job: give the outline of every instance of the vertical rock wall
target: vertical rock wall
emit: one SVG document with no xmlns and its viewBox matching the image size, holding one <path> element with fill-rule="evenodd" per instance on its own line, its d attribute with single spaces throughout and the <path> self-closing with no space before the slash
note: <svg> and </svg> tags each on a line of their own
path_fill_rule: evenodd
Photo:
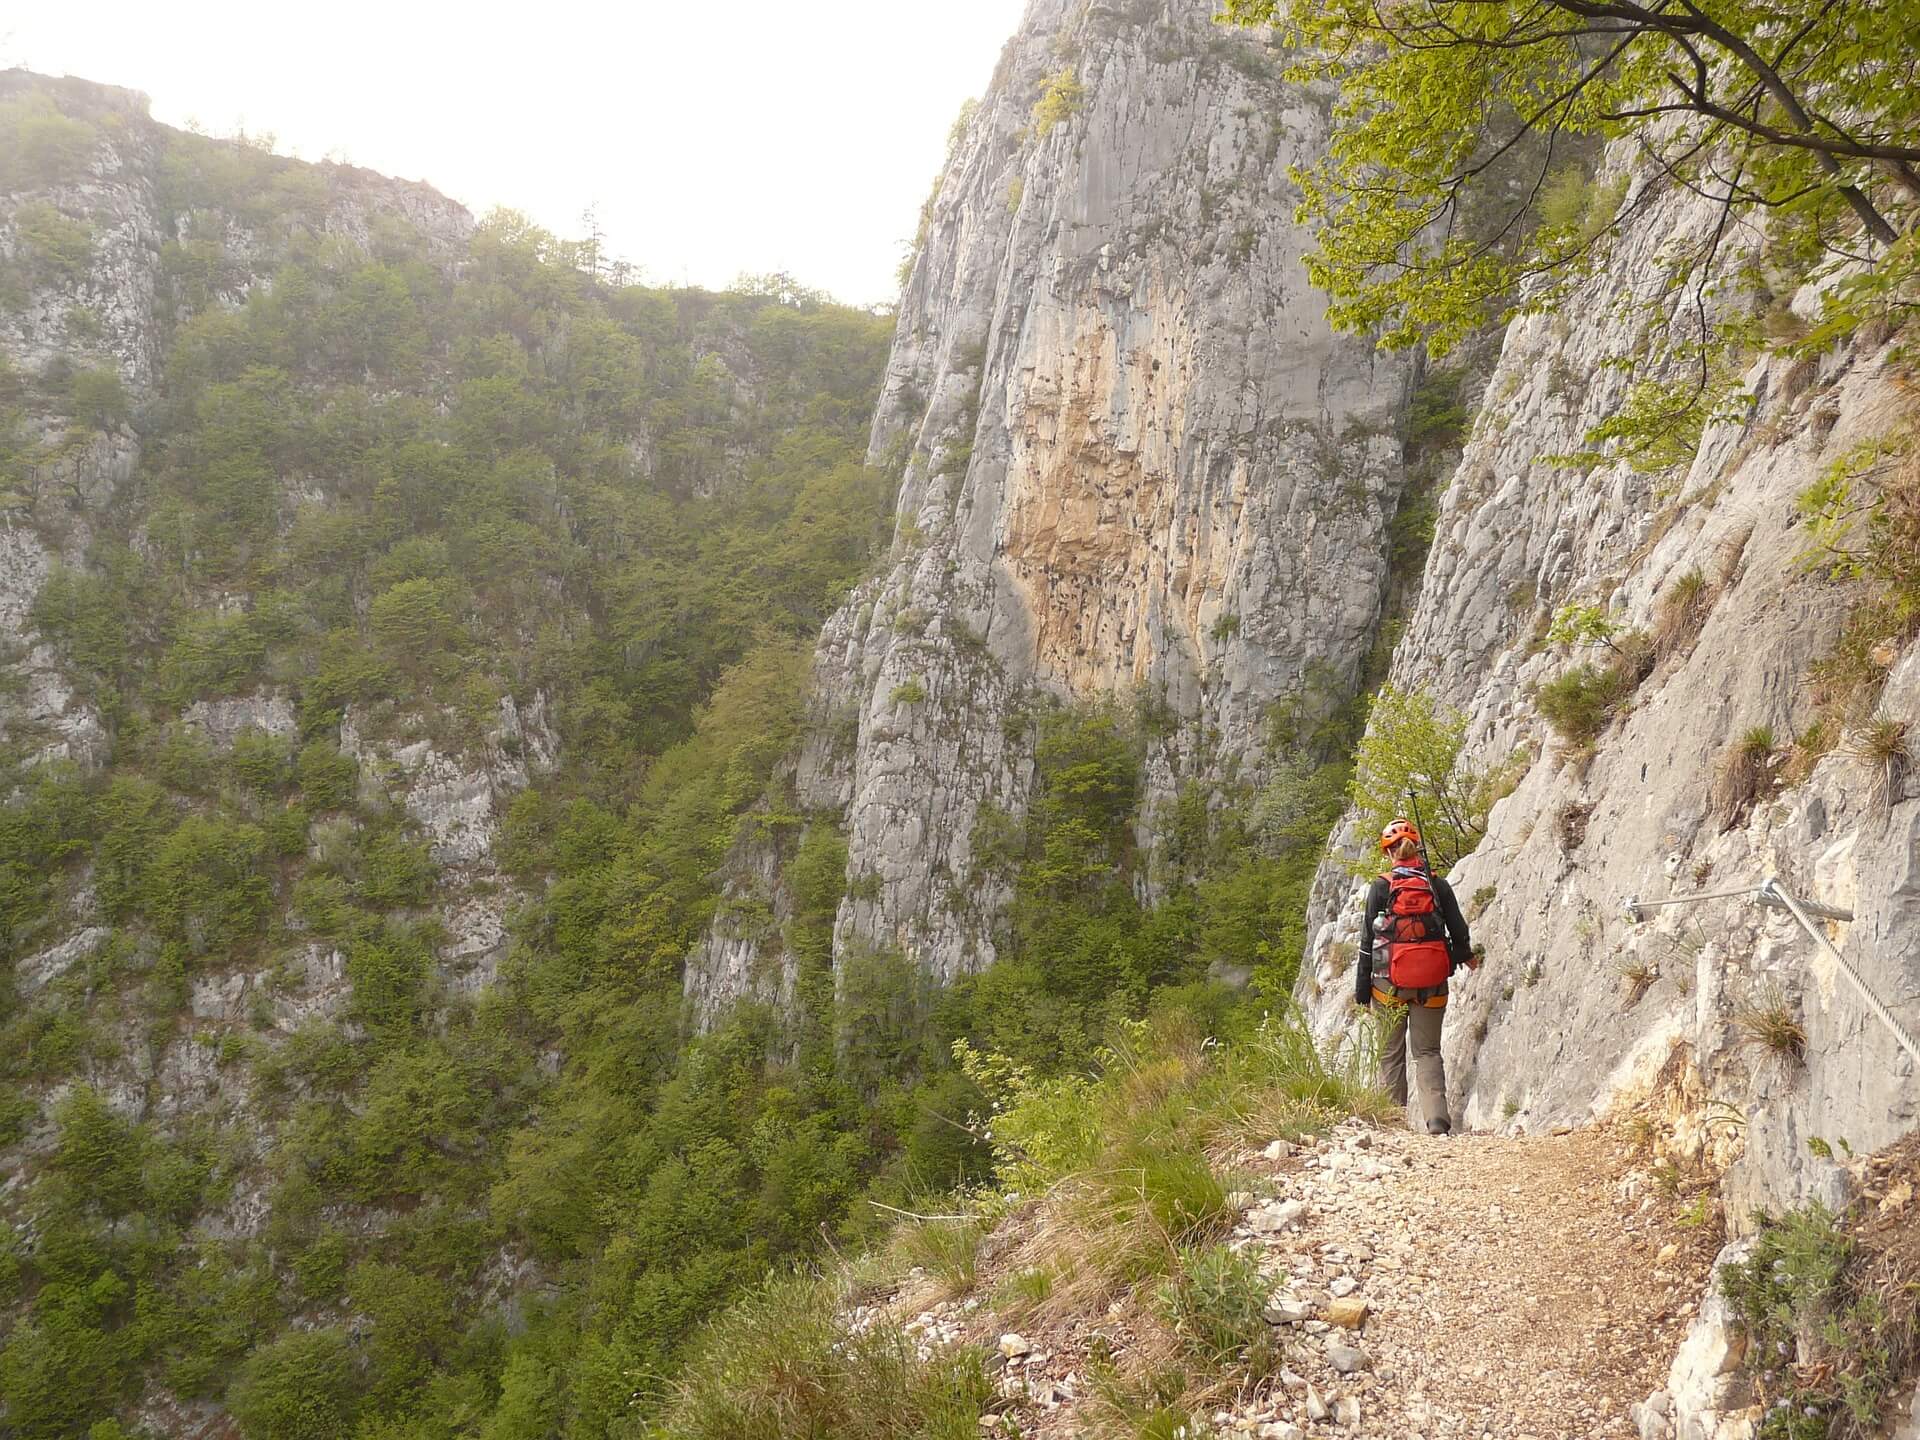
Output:
<svg viewBox="0 0 1920 1440">
<path fill-rule="evenodd" d="M 1035 697 L 1143 696 L 1173 718 L 1173 733 L 1148 758 L 1152 800 L 1165 801 L 1182 779 L 1258 761 L 1273 700 L 1303 691 L 1310 671 L 1351 687 L 1378 624 L 1386 582 L 1385 536 L 1402 484 L 1397 426 L 1407 369 L 1329 331 L 1322 298 L 1307 285 L 1287 168 L 1325 143 L 1328 98 L 1282 81 L 1285 59 L 1252 33 L 1214 26 L 1210 0 L 1113 5 L 1034 0 L 979 106 L 959 129 L 907 282 L 870 452 L 873 463 L 903 467 L 892 563 L 826 624 L 816 661 L 814 725 L 795 779 L 802 804 L 846 826 L 851 890 L 840 911 L 835 950 L 900 949 L 940 980 L 990 964 L 1006 889 L 974 866 L 973 830 L 987 806 L 1018 815 L 1027 803 L 1032 764 L 1019 716 Z M 760 947 L 717 936 L 689 964 L 688 990 L 702 1014 L 743 993 L 774 998 L 781 973 Z"/>
</svg>

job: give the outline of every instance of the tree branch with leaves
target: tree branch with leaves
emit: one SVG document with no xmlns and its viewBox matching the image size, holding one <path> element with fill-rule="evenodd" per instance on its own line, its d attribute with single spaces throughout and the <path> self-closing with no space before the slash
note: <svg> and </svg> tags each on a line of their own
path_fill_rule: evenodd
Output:
<svg viewBox="0 0 1920 1440">
<path fill-rule="evenodd" d="M 1700 356 L 1713 348 L 1704 286 L 1734 224 L 1765 211 L 1768 243 L 1799 260 L 1803 275 L 1842 262 L 1877 272 L 1878 294 L 1911 309 L 1920 182 L 1920 0 L 1645 0 L 1241 0 L 1226 0 L 1224 21 L 1272 28 L 1298 57 L 1289 74 L 1296 82 L 1334 86 L 1331 144 L 1322 159 L 1292 172 L 1302 194 L 1298 217 L 1320 233 L 1308 270 L 1330 297 L 1336 327 L 1375 334 L 1387 349 L 1421 345 L 1440 356 L 1485 324 L 1551 306 L 1604 262 L 1621 231 L 1664 185 L 1647 183 L 1573 223 L 1543 220 L 1539 201 L 1571 167 L 1586 168 L 1605 142 L 1632 139 L 1655 178 L 1686 186 L 1723 208 L 1705 240 L 1670 259 L 1677 275 L 1667 289 L 1695 288 Z"/>
</svg>

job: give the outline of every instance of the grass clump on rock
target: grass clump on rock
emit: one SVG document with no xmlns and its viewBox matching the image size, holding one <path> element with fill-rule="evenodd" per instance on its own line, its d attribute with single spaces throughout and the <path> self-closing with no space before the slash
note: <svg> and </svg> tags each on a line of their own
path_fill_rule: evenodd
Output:
<svg viewBox="0 0 1920 1440">
<path fill-rule="evenodd" d="M 1714 815 L 1723 831 L 1732 828 L 1743 820 L 1756 802 L 1772 789 L 1777 761 L 1775 735 L 1770 727 L 1756 726 L 1748 729 L 1723 754 L 1716 768 L 1711 789 L 1711 799 Z"/>
<path fill-rule="evenodd" d="M 1697 638 L 1717 596 L 1702 570 L 1695 566 L 1681 575 L 1665 589 L 1656 608 L 1652 641 L 1655 657 L 1662 660 L 1685 649 Z"/>
<path fill-rule="evenodd" d="M 1536 707 L 1562 741 L 1579 748 L 1591 746 L 1624 706 L 1635 684 L 1617 663 L 1601 666 L 1584 662 L 1538 688 L 1534 696 Z"/>
</svg>

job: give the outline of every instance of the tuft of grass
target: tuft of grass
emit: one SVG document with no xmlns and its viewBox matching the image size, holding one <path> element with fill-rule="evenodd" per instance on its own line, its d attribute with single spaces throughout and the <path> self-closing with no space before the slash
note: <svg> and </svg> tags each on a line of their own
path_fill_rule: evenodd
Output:
<svg viewBox="0 0 1920 1440">
<path fill-rule="evenodd" d="M 1046 1271 L 1012 1282 L 1038 1323 L 1102 1311 L 1119 1302 L 1144 1306 L 1147 1325 L 1173 1301 L 1216 1316 L 1238 1275 L 1213 1253 L 1238 1216 L 1228 1194 L 1248 1187 L 1221 1173 L 1217 1162 L 1279 1137 L 1298 1140 L 1353 1114 L 1384 1119 L 1390 1105 L 1372 1082 L 1372 1051 L 1364 1043 L 1334 1054 L 1322 1053 L 1298 1013 L 1271 1017 L 1229 1046 L 1208 1041 L 1190 1016 L 1169 1012 L 1120 1026 L 1097 1080 L 1066 1083 L 1026 1080 L 1017 1070 L 973 1056 L 962 1061 L 998 1104 L 993 1126 L 1000 1184 L 1047 1197 L 1035 1210 L 1031 1234 L 1010 1263 Z M 1121 1385 L 1109 1399 L 1117 1433 L 1132 1433 L 1184 1397 L 1212 1394 L 1222 1375 L 1176 1334 L 1162 1339 L 1181 1354 L 1184 1379 L 1169 1393 L 1140 1394 Z M 1250 1353 L 1226 1366 L 1238 1375 L 1261 1356 Z M 1137 1382 L 1140 1356 L 1132 1356 L 1128 1386 Z"/>
<path fill-rule="evenodd" d="M 1656 607 L 1652 640 L 1655 659 L 1663 660 L 1691 646 L 1700 633 L 1717 597 L 1704 572 L 1697 566 L 1685 572 L 1665 588 Z"/>
<path fill-rule="evenodd" d="M 978 1418 L 992 1396 L 979 1350 L 963 1348 L 922 1357 L 897 1325 L 881 1321 L 856 1330 L 839 1287 L 814 1275 L 794 1273 L 771 1278 L 708 1328 L 681 1377 L 661 1431 L 662 1440 L 815 1440 L 830 1435 L 839 1440 L 968 1440 L 979 1435 Z"/>
<path fill-rule="evenodd" d="M 1669 1159 L 1662 1159 L 1655 1163 L 1650 1173 L 1662 1198 L 1670 1202 L 1676 1200 L 1682 1191 L 1685 1179 L 1684 1173 L 1676 1163 Z"/>
<path fill-rule="evenodd" d="M 1138 1440 L 1188 1440 L 1194 1419 L 1191 1409 L 1180 1403 L 1188 1387 L 1187 1375 L 1176 1364 L 1153 1365 L 1138 1373 L 1129 1373 L 1104 1354 L 1096 1354 L 1086 1369 L 1090 1388 L 1090 1415 L 1095 1427 L 1087 1433 Z"/>
<path fill-rule="evenodd" d="M 937 1281 L 947 1298 L 965 1295 L 973 1289 L 977 1280 L 977 1255 L 987 1229 L 981 1220 L 932 1219 L 905 1223 L 896 1234 L 894 1245 L 899 1259 L 910 1267 L 922 1268 Z"/>
<path fill-rule="evenodd" d="M 1715 579 L 1719 590 L 1723 592 L 1735 584 L 1742 573 L 1746 553 L 1756 527 L 1751 523 L 1725 537 L 1715 549 Z"/>
<path fill-rule="evenodd" d="M 1869 722 L 1849 736 L 1847 754 L 1874 769 L 1875 775 L 1876 797 L 1883 806 L 1890 806 L 1905 798 L 1907 776 L 1912 764 L 1909 721 L 1882 714 Z"/>
<path fill-rule="evenodd" d="M 1657 1124 L 1650 1115 L 1643 1112 L 1633 1115 L 1623 1126 L 1622 1133 L 1631 1148 L 1637 1153 L 1652 1153 L 1655 1141 L 1659 1133 Z"/>
<path fill-rule="evenodd" d="M 1804 1060 L 1808 1036 L 1784 993 L 1777 986 L 1768 986 L 1756 992 L 1734 1012 L 1734 1023 L 1750 1042 L 1760 1044 L 1770 1051 L 1796 1061 Z"/>
<path fill-rule="evenodd" d="M 1624 711 L 1635 690 L 1650 671 L 1654 652 L 1646 637 L 1635 631 L 1616 642 L 1617 657 L 1603 667 L 1583 662 L 1536 689 L 1533 696 L 1536 707 L 1561 740 L 1574 749 L 1590 747 L 1613 720 Z"/>
<path fill-rule="evenodd" d="M 1685 1229 L 1700 1229 L 1706 1227 L 1715 1214 L 1712 1191 L 1703 1189 L 1695 1194 L 1692 1200 L 1674 1216 L 1674 1224 Z"/>
<path fill-rule="evenodd" d="M 1821 759 L 1834 750 L 1839 739 L 1838 729 L 1824 717 L 1816 717 L 1790 743 L 1782 773 L 1784 783 L 1798 786 L 1808 780 Z"/>
<path fill-rule="evenodd" d="M 1051 1266 L 1040 1264 L 1020 1268 L 1007 1276 L 994 1291 L 994 1306 L 996 1311 L 1011 1321 L 1023 1321 L 1044 1305 L 1051 1295 L 1057 1275 Z"/>
<path fill-rule="evenodd" d="M 1774 775 L 1776 743 L 1774 732 L 1766 725 L 1748 728 L 1723 754 L 1716 768 L 1710 788 L 1710 800 L 1715 817 L 1722 831 L 1733 828 L 1750 813 L 1754 804 L 1772 789 Z"/>
</svg>

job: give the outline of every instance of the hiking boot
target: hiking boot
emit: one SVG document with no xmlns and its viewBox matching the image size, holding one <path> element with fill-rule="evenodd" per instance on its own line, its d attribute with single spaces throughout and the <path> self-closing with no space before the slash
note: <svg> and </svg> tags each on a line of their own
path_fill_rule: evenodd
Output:
<svg viewBox="0 0 1920 1440">
<path fill-rule="evenodd" d="M 1447 1118 L 1442 1117 L 1428 1120 L 1426 1133 L 1437 1136 L 1449 1134 L 1451 1129 L 1450 1122 Z"/>
</svg>

